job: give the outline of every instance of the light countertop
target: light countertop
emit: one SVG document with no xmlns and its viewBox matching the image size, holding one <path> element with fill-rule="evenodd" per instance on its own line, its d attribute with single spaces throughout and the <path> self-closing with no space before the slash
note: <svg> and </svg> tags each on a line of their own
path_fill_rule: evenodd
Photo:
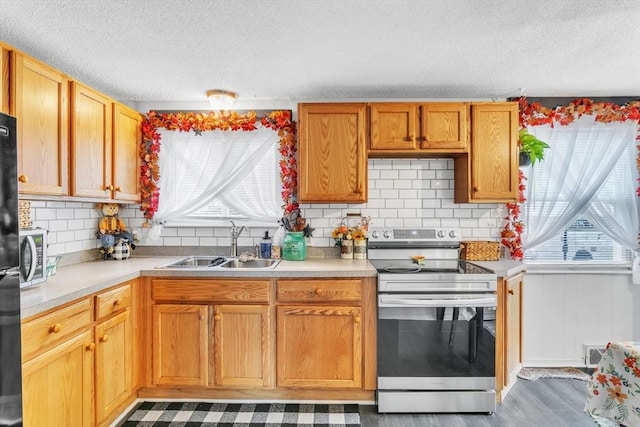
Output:
<svg viewBox="0 0 640 427">
<path fill-rule="evenodd" d="M 154 267 L 183 258 L 181 255 L 173 257 L 133 257 L 123 261 L 93 261 L 59 267 L 56 274 L 48 278 L 46 282 L 23 289 L 21 293 L 21 317 L 26 318 L 82 297 L 95 293 L 128 280 L 143 276 L 156 277 L 244 277 L 288 278 L 295 277 L 377 277 L 377 270 L 366 260 L 345 260 L 337 258 L 311 258 L 304 261 L 292 261 L 282 260 L 274 269 L 238 270 L 218 269 L 212 270 L 158 269 Z M 509 277 L 526 269 L 522 262 L 510 260 L 472 262 L 494 271 L 499 277 Z"/>
<path fill-rule="evenodd" d="M 283 260 L 273 269 L 239 270 L 218 269 L 214 270 L 166 269 L 154 269 L 157 266 L 183 258 L 184 257 L 133 257 L 123 261 L 103 260 L 75 264 L 58 268 L 56 273 L 45 282 L 25 288 L 21 291 L 21 317 L 26 318 L 74 300 L 100 291 L 128 280 L 143 276 L 162 277 L 263 277 L 269 278 L 284 277 L 376 277 L 377 272 L 367 260 L 345 260 L 333 258 L 308 259 L 304 261 L 291 261 Z"/>
</svg>

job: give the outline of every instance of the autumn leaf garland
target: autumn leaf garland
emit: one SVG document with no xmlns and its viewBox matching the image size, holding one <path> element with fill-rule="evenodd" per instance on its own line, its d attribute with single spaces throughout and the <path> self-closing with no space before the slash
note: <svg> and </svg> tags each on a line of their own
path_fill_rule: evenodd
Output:
<svg viewBox="0 0 640 427">
<path fill-rule="evenodd" d="M 157 211 L 160 191 L 158 184 L 160 173 L 158 163 L 161 144 L 160 136 L 156 131 L 160 128 L 183 132 L 199 132 L 215 130 L 232 131 L 252 131 L 257 129 L 256 125 L 258 121 L 255 111 L 244 114 L 226 111 L 203 113 L 186 112 L 182 113 L 160 114 L 151 110 L 144 119 L 142 125 L 142 141 L 139 154 L 141 159 L 141 210 L 147 220 L 151 220 Z M 299 207 L 296 198 L 297 176 L 297 166 L 295 155 L 297 150 L 295 137 L 296 131 L 296 124 L 291 118 L 291 112 L 284 110 L 274 111 L 259 119 L 260 124 L 277 132 L 280 139 L 279 148 L 281 159 L 279 163 L 282 188 L 283 209 L 287 213 L 295 210 Z"/>
</svg>

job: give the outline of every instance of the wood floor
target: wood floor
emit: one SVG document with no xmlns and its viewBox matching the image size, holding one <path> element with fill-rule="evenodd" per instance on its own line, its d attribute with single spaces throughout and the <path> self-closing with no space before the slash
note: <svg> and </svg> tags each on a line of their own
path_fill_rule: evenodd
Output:
<svg viewBox="0 0 640 427">
<path fill-rule="evenodd" d="M 378 414 L 375 406 L 360 406 L 361 427 L 426 427 L 431 426 L 454 427 L 462 426 L 475 427 L 491 426 L 512 427 L 591 427 L 598 426 L 590 416 L 583 411 L 587 396 L 586 382 L 572 379 L 540 379 L 533 381 L 519 379 L 507 396 L 504 402 L 497 404 L 496 412 L 492 415 L 480 414 Z"/>
</svg>

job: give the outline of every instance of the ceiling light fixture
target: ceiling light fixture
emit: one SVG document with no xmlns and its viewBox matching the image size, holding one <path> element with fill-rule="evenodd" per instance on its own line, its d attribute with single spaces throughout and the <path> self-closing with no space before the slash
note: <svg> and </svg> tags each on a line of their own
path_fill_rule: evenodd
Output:
<svg viewBox="0 0 640 427">
<path fill-rule="evenodd" d="M 216 110 L 221 110 L 228 109 L 234 102 L 237 96 L 237 94 L 233 92 L 224 90 L 216 89 L 212 89 L 205 92 L 208 99 L 210 103 L 212 108 Z"/>
</svg>

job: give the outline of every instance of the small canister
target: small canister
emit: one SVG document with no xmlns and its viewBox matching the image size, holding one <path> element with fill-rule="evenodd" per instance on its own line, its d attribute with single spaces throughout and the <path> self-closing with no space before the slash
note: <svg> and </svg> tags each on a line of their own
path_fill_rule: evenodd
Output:
<svg viewBox="0 0 640 427">
<path fill-rule="evenodd" d="M 284 260 L 301 261 L 306 259 L 306 242 L 303 232 L 287 232 L 284 239 L 282 250 L 282 257 Z"/>
</svg>

